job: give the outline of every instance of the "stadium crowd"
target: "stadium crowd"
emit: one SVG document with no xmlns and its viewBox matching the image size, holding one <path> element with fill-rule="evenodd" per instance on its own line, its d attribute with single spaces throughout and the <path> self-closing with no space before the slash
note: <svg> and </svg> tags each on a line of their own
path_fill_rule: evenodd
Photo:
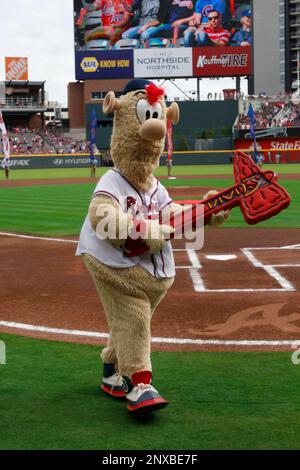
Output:
<svg viewBox="0 0 300 470">
<path fill-rule="evenodd" d="M 244 3 L 221 0 L 121 0 L 81 0 L 81 8 L 76 18 L 77 50 L 104 49 L 125 47 L 124 41 L 127 41 L 127 47 L 152 47 L 151 41 L 155 40 L 155 47 L 161 47 L 222 46 L 226 45 L 239 46 L 249 46 L 252 42 L 252 12 Z"/>
<path fill-rule="evenodd" d="M 79 140 L 46 130 L 25 128 L 14 128 L 9 134 L 10 145 L 11 153 L 16 155 L 23 154 L 66 154 L 85 153 L 89 153 L 90 143 L 85 140 Z"/>
<path fill-rule="evenodd" d="M 285 98 L 281 100 L 278 98 L 265 98 L 252 100 L 255 114 L 255 121 L 256 119 L 255 128 L 258 129 L 263 129 L 271 127 L 300 127 L 300 101 L 293 101 L 288 97 Z M 248 106 L 245 106 L 244 112 L 239 114 L 235 127 L 238 129 L 250 129 L 250 120 L 247 114 Z"/>
</svg>

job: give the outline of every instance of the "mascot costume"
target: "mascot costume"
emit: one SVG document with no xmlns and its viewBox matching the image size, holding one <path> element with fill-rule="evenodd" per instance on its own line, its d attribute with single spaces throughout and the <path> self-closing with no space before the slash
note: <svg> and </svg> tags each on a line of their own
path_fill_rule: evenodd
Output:
<svg viewBox="0 0 300 470">
<path fill-rule="evenodd" d="M 167 119 L 176 124 L 179 119 L 179 109 L 177 104 L 173 103 L 167 108 L 164 97 L 164 90 L 146 80 L 135 79 L 129 82 L 125 88 L 121 97 L 117 99 L 112 91 L 106 95 L 103 105 L 104 114 L 114 113 L 114 122 L 111 143 L 111 154 L 114 165 L 100 180 L 95 189 L 81 233 L 76 255 L 82 256 L 85 264 L 91 275 L 104 308 L 109 329 L 109 341 L 101 355 L 104 365 L 101 389 L 112 397 L 127 398 L 127 409 L 133 413 L 164 408 L 168 403 L 152 385 L 152 369 L 150 356 L 151 342 L 151 319 L 156 308 L 174 282 L 175 269 L 170 238 L 174 230 L 171 226 L 159 223 L 160 217 L 181 212 L 183 206 L 173 203 L 166 189 L 153 175 L 164 149 Z M 128 257 L 126 253 L 126 241 L 134 232 L 139 234 L 147 245 L 149 250 L 140 255 Z M 228 215 L 227 211 L 212 216 L 210 223 L 215 225 L 224 222 Z"/>
</svg>

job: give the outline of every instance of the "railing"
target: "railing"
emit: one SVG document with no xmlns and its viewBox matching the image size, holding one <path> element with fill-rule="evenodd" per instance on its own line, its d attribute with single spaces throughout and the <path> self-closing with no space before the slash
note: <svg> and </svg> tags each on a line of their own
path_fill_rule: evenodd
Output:
<svg viewBox="0 0 300 470">
<path fill-rule="evenodd" d="M 20 98 L 14 97 L 8 97 L 10 98 L 6 98 L 5 103 L 2 104 L 2 107 L 25 108 L 23 107 L 41 108 L 45 108 L 45 104 L 41 101 L 36 98 L 32 97 L 18 97 Z"/>
</svg>

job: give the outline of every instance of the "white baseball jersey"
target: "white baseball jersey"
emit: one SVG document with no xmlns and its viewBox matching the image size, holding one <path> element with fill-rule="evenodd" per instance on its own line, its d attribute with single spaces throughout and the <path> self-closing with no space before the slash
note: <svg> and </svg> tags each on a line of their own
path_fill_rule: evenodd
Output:
<svg viewBox="0 0 300 470">
<path fill-rule="evenodd" d="M 157 278 L 166 278 L 175 276 L 175 268 L 171 242 L 167 241 L 161 251 L 152 255 L 146 252 L 139 256 L 129 258 L 124 255 L 123 248 L 114 246 L 106 239 L 100 239 L 96 234 L 92 227 L 88 216 L 87 216 L 82 228 L 76 255 L 79 256 L 85 253 L 90 254 L 104 264 L 116 268 L 126 268 L 138 265 L 142 266 L 146 270 L 153 276 Z M 150 190 L 146 192 L 142 192 L 132 186 L 129 182 L 116 168 L 110 170 L 101 178 L 96 187 L 93 196 L 102 194 L 111 197 L 119 203 L 122 201 L 121 206 L 124 212 L 132 214 L 135 218 L 146 220 L 150 218 L 156 218 L 162 210 L 168 206 L 172 201 L 165 187 L 155 178 L 153 184 Z"/>
</svg>

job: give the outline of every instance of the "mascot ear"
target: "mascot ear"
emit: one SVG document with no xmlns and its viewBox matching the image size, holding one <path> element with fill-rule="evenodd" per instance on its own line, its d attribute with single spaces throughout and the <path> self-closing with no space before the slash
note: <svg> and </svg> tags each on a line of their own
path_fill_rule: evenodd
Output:
<svg viewBox="0 0 300 470">
<path fill-rule="evenodd" d="M 179 118 L 180 114 L 178 104 L 175 102 L 173 102 L 167 109 L 167 118 L 171 120 L 172 124 L 176 124 L 175 125 L 179 122 Z"/>
<path fill-rule="evenodd" d="M 103 110 L 104 114 L 109 114 L 116 111 L 116 110 L 120 109 L 121 105 L 119 100 L 115 97 L 115 93 L 113 91 L 109 91 L 111 92 L 108 92 L 104 99 L 103 104 Z"/>
</svg>

